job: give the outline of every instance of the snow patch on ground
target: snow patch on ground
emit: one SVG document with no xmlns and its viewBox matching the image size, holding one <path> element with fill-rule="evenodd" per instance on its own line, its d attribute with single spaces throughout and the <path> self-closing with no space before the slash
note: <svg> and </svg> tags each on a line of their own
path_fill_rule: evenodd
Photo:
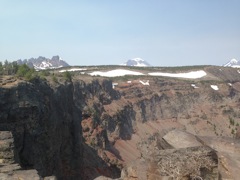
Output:
<svg viewBox="0 0 240 180">
<path fill-rule="evenodd" d="M 159 76 L 174 77 L 185 78 L 194 79 L 201 78 L 207 75 L 207 73 L 205 71 L 201 70 L 197 71 L 193 71 L 185 73 L 168 73 L 158 72 L 148 73 L 148 75 L 153 76 Z M 114 77 L 120 76 L 131 75 L 146 75 L 146 74 L 139 72 L 122 69 L 114 69 L 116 70 L 104 71 L 96 71 L 89 73 L 89 75 L 94 76 Z"/>
<path fill-rule="evenodd" d="M 154 76 L 160 76 L 175 77 L 184 78 L 195 79 L 203 77 L 207 75 L 207 73 L 205 71 L 201 70 L 197 71 L 195 71 L 184 73 L 164 73 L 160 72 L 148 73 L 149 75 Z"/>
<path fill-rule="evenodd" d="M 115 86 L 119 85 L 117 84 L 119 83 L 112 83 L 112 88 L 115 89 Z"/>
<path fill-rule="evenodd" d="M 219 90 L 218 86 L 216 85 L 211 85 L 211 88 L 217 91 L 218 90 Z"/>
<path fill-rule="evenodd" d="M 200 88 L 195 85 L 196 84 L 191 84 L 192 87 L 196 89 L 196 88 Z"/>
<path fill-rule="evenodd" d="M 88 69 L 78 68 L 71 68 L 73 69 L 62 70 L 58 71 L 62 73 L 63 72 L 70 71 L 68 72 L 80 71 L 84 71 Z"/>
<path fill-rule="evenodd" d="M 122 76 L 129 75 L 145 75 L 142 73 L 133 71 L 121 69 L 115 69 L 117 70 L 113 70 L 105 72 L 99 71 L 95 71 L 91 73 L 89 73 L 89 75 L 93 76 L 97 76 L 112 77 Z"/>
<path fill-rule="evenodd" d="M 149 85 L 149 80 L 148 80 L 145 82 L 141 80 L 139 82 L 144 85 L 148 85 L 149 87 L 150 83 Z"/>
</svg>

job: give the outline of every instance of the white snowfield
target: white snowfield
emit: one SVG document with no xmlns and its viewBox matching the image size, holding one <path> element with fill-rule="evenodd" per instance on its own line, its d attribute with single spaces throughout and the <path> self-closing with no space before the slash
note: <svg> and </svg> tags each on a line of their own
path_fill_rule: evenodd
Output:
<svg viewBox="0 0 240 180">
<path fill-rule="evenodd" d="M 135 62 L 138 64 L 134 66 L 142 67 L 146 67 L 148 65 L 145 64 L 143 59 L 139 58 L 135 58 L 131 60 L 137 61 Z"/>
<path fill-rule="evenodd" d="M 53 69 L 55 67 L 51 67 L 53 66 L 50 62 L 44 61 L 39 65 L 38 66 L 33 64 L 34 68 L 38 70 L 44 70 L 48 68 L 52 69 L 51 68 Z"/>
<path fill-rule="evenodd" d="M 43 61 L 42 63 L 43 67 L 49 67 L 53 65 L 49 62 Z"/>
<path fill-rule="evenodd" d="M 146 67 L 148 65 L 142 64 L 144 63 L 137 62 L 137 65 L 134 66 L 142 67 Z"/>
<path fill-rule="evenodd" d="M 192 87 L 196 89 L 196 88 L 200 88 L 195 85 L 196 84 L 191 84 Z"/>
<path fill-rule="evenodd" d="M 240 68 L 239 61 L 235 59 L 231 59 L 231 60 L 223 66 L 227 67 Z"/>
<path fill-rule="evenodd" d="M 117 70 L 113 70 L 105 72 L 97 71 L 90 73 L 88 73 L 92 76 L 97 76 L 112 77 L 122 76 L 129 75 L 145 75 L 142 73 L 133 71 L 121 69 L 115 69 Z"/>
<path fill-rule="evenodd" d="M 218 90 L 219 90 L 218 86 L 216 85 L 211 85 L 211 88 L 217 91 Z"/>
<path fill-rule="evenodd" d="M 158 76 L 175 77 L 184 78 L 195 79 L 203 77 L 207 75 L 207 73 L 205 71 L 201 70 L 197 71 L 195 71 L 184 73 L 164 73 L 160 72 L 148 73 L 147 75 L 153 76 Z M 147 74 L 144 74 L 139 72 L 122 69 L 115 69 L 117 70 L 105 71 L 107 72 L 99 71 L 95 71 L 91 73 L 89 73 L 89 75 L 94 76 L 114 77 L 120 76 L 131 75 L 145 75 Z"/>
<path fill-rule="evenodd" d="M 207 75 L 207 73 L 205 71 L 201 70 L 197 71 L 193 71 L 185 73 L 164 73 L 160 72 L 148 73 L 149 75 L 154 76 L 160 76 L 175 77 L 184 78 L 195 79 L 203 77 Z"/>
<path fill-rule="evenodd" d="M 84 71 L 88 69 L 78 68 L 71 68 L 73 69 L 61 70 L 58 72 L 63 72 L 70 71 L 68 72 L 79 71 Z"/>
</svg>

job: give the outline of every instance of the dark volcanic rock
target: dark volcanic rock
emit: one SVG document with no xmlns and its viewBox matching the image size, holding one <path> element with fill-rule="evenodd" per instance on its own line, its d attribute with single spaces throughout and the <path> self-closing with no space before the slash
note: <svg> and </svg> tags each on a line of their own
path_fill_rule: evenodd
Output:
<svg viewBox="0 0 240 180">
<path fill-rule="evenodd" d="M 14 141 L 15 161 L 20 164 L 22 168 L 32 168 L 37 169 L 40 175 L 44 177 L 55 174 L 59 177 L 74 177 L 79 174 L 77 171 L 73 172 L 66 172 L 67 169 L 75 169 L 80 168 L 80 160 L 77 158 L 81 157 L 82 152 L 81 148 L 81 129 L 80 125 L 81 117 L 81 111 L 74 106 L 72 94 L 73 90 L 73 86 L 70 84 L 64 86 L 60 86 L 54 91 L 45 83 L 41 81 L 35 84 L 25 83 L 20 84 L 16 87 L 9 89 L 0 89 L 2 95 L 0 104 L 1 110 L 0 130 L 11 131 L 13 135 Z"/>
<path fill-rule="evenodd" d="M 97 151 L 86 145 L 82 138 L 82 131 L 81 127 L 82 115 L 82 110 L 81 108 L 85 106 L 84 91 L 92 91 L 94 87 L 87 90 L 85 86 L 81 86 L 71 83 L 59 84 L 55 87 L 51 86 L 44 81 L 37 81 L 33 83 L 23 82 L 10 88 L 0 88 L 0 131 L 9 131 L 9 133 L 2 134 L 1 138 L 7 142 L 9 137 L 14 146 L 14 161 L 20 165 L 22 169 L 36 169 L 38 173 L 41 177 L 45 177 L 54 175 L 59 179 L 92 179 L 99 176 L 98 167 L 105 168 L 106 176 L 115 177 L 119 176 L 120 172 L 117 167 L 110 167 L 101 159 L 97 156 Z M 103 86 L 97 82 L 91 85 L 97 87 L 94 92 L 88 92 L 87 96 L 101 93 L 98 88 Z M 87 169 L 91 171 L 86 177 L 83 171 Z M 91 158 L 95 157 L 94 160 L 84 159 L 83 155 Z M 9 147 L 2 146 L 2 151 L 7 151 Z M 8 156 L 8 153 L 4 153 L 3 158 L 13 158 Z M 12 133 L 14 141 L 10 138 Z M 102 87 L 108 87 L 106 84 Z M 112 97 L 106 93 L 106 96 Z"/>
</svg>

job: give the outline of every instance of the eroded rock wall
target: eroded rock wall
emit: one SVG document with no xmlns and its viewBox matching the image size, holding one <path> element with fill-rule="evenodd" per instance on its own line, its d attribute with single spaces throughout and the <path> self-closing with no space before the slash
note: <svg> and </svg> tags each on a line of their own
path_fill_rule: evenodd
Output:
<svg viewBox="0 0 240 180">
<path fill-rule="evenodd" d="M 45 81 L 40 81 L 33 83 L 22 82 L 16 86 L 9 88 L 1 88 L 0 91 L 1 97 L 0 106 L 1 110 L 0 129 L 2 131 L 11 131 L 14 138 L 14 143 L 15 161 L 19 163 L 24 168 L 32 168 L 37 169 L 40 175 L 44 177 L 54 174 L 61 178 L 66 176 L 73 177 L 80 174 L 75 170 L 80 167 L 81 157 L 82 152 L 81 145 L 81 128 L 80 124 L 81 118 L 81 110 L 76 107 L 73 101 L 73 87 L 71 83 L 59 86 L 53 89 Z"/>
</svg>

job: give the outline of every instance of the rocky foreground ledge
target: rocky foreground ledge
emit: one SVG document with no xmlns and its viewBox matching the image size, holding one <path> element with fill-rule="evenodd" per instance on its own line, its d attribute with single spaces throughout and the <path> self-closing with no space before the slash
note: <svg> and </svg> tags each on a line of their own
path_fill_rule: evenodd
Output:
<svg viewBox="0 0 240 180">
<path fill-rule="evenodd" d="M 238 170 L 240 153 L 240 143 L 236 141 L 234 142 L 230 142 L 221 138 L 216 139 L 216 138 L 197 137 L 189 133 L 178 130 L 173 130 L 168 133 L 162 138 L 156 136 L 151 140 L 147 142 L 142 142 L 139 146 L 142 152 L 141 158 L 133 162 L 124 168 L 121 173 L 121 178 L 116 178 L 119 180 L 132 180 L 136 179 L 143 180 L 153 180 L 157 179 L 161 180 L 174 179 L 207 179 L 211 180 L 224 179 L 237 179 L 239 174 Z M 16 180 L 20 179 L 29 180 L 56 180 L 57 176 L 52 176 L 41 178 L 36 169 L 23 169 L 19 164 L 14 161 L 14 149 L 12 132 L 7 131 L 1 131 L 0 134 L 0 179 L 4 180 L 5 179 Z M 106 180 L 115 179 L 115 178 L 100 176 L 95 180 Z"/>
<path fill-rule="evenodd" d="M 9 131 L 0 131 L 0 179 L 3 180 L 38 180 L 42 179 L 45 180 L 54 180 L 58 179 L 54 176 L 51 176 L 43 178 L 40 177 L 36 169 L 23 169 L 19 164 L 15 162 L 14 157 L 14 140 L 11 132 Z"/>
<path fill-rule="evenodd" d="M 144 179 L 152 180 L 159 179 L 165 180 L 176 179 L 198 179 L 200 180 L 205 179 L 212 180 L 225 179 L 223 180 L 232 179 L 239 179 L 240 155 L 240 142 L 236 140 L 231 140 L 227 138 L 202 137 L 198 137 L 189 133 L 179 130 L 172 130 L 163 137 L 156 136 L 150 141 L 144 142 L 139 145 L 139 148 L 141 148 L 142 154 L 141 158 L 123 169 L 121 175 L 123 180 Z"/>
</svg>

